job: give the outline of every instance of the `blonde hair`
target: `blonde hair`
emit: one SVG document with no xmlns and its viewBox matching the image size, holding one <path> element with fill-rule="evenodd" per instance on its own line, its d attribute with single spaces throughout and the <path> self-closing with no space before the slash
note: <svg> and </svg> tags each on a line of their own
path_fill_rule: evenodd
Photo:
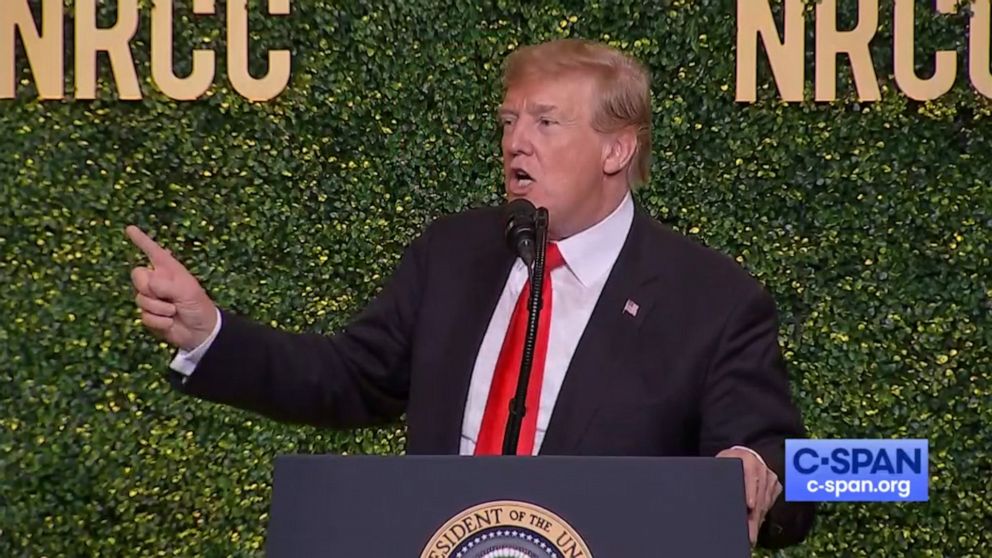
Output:
<svg viewBox="0 0 992 558">
<path fill-rule="evenodd" d="M 651 161 L 651 130 L 650 77 L 644 66 L 633 58 L 605 44 L 581 39 L 560 39 L 550 42 L 522 47 L 514 51 L 506 60 L 503 76 L 504 95 L 512 84 L 534 77 L 556 77 L 571 73 L 580 73 L 593 76 L 597 81 L 598 105 L 594 110 L 592 125 L 599 133 L 613 133 L 627 127 L 635 127 L 637 146 L 627 171 L 630 184 L 633 188 L 648 181 Z"/>
</svg>

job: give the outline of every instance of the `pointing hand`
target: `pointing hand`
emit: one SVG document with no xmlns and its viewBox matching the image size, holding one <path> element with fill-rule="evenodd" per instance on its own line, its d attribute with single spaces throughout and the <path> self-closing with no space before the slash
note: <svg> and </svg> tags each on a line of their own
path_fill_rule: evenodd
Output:
<svg viewBox="0 0 992 558">
<path fill-rule="evenodd" d="M 196 278 L 167 250 L 163 248 L 134 225 L 127 227 L 126 233 L 131 240 L 148 258 L 150 265 L 135 267 L 131 273 L 132 282 L 137 292 L 135 299 L 141 311 L 142 323 L 155 335 L 175 347 L 187 350 L 193 350 L 209 337 L 216 323 L 217 317 L 216 306 L 206 293 Z"/>
</svg>

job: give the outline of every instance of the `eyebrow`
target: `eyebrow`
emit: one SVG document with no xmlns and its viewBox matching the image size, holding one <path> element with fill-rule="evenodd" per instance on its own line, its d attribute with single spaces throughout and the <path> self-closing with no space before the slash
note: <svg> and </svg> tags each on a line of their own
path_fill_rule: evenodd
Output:
<svg viewBox="0 0 992 558">
<path fill-rule="evenodd" d="M 529 107 L 527 111 L 530 114 L 534 115 L 545 114 L 560 111 L 558 106 L 550 104 L 534 104 Z M 517 111 L 501 106 L 498 110 L 498 115 L 501 116 L 518 114 Z"/>
<path fill-rule="evenodd" d="M 548 104 L 534 104 L 529 108 L 528 112 L 533 115 L 544 114 L 557 111 L 558 107 L 554 105 Z"/>
</svg>

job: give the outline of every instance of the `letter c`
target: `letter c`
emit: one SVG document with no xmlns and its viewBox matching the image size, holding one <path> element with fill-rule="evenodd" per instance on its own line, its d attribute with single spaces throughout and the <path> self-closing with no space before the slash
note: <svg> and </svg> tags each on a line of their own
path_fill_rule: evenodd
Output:
<svg viewBox="0 0 992 558">
<path fill-rule="evenodd" d="M 818 455 L 816 451 L 810 448 L 802 448 L 795 453 L 793 459 L 793 465 L 796 471 L 802 474 L 811 474 L 817 471 L 819 464 L 817 460 Z M 813 465 L 809 467 L 803 467 L 799 459 L 805 455 L 813 458 Z"/>
</svg>

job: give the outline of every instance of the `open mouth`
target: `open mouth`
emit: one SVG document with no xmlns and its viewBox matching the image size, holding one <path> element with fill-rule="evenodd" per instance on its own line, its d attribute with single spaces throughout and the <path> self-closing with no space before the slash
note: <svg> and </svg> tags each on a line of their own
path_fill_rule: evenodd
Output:
<svg viewBox="0 0 992 558">
<path fill-rule="evenodd" d="M 519 185 L 524 186 L 528 186 L 533 183 L 533 178 L 527 172 L 522 169 L 513 169 L 512 174 L 513 178 L 517 181 Z"/>
</svg>

